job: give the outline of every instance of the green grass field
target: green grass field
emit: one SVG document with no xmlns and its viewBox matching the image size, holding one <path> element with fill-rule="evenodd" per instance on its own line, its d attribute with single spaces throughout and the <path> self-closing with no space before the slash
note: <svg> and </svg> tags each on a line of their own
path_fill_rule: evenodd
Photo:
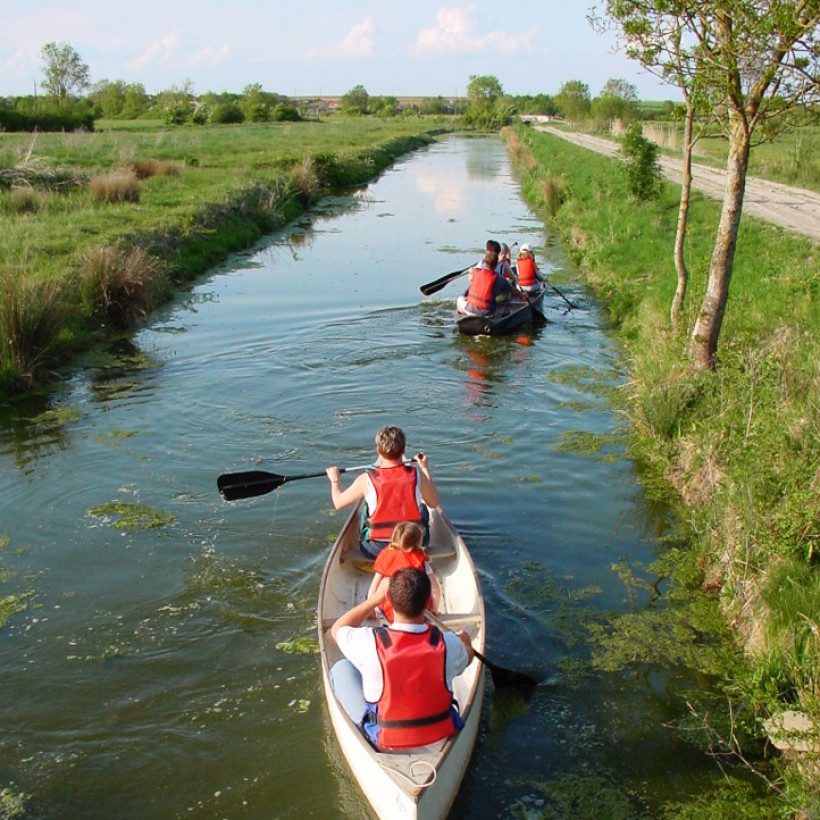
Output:
<svg viewBox="0 0 820 820">
<path fill-rule="evenodd" d="M 165 299 L 174 285 L 197 276 L 231 252 L 250 245 L 262 235 L 291 220 L 326 191 L 367 182 L 405 152 L 430 142 L 448 126 L 439 118 L 381 120 L 369 118 L 317 122 L 168 127 L 147 122 L 100 122 L 96 133 L 0 133 L 0 340 L 0 394 L 30 389 L 59 362 L 92 343 L 102 332 L 130 327 Z"/>
</svg>

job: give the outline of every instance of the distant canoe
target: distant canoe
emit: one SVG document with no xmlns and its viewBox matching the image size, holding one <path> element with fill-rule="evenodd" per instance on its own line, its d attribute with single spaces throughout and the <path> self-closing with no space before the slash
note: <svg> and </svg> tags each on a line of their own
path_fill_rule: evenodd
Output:
<svg viewBox="0 0 820 820">
<path fill-rule="evenodd" d="M 332 690 L 329 673 L 332 665 L 342 657 L 330 634 L 330 628 L 338 617 L 365 599 L 372 577 L 372 562 L 365 558 L 359 548 L 360 503 L 350 515 L 336 541 L 325 566 L 320 587 L 318 607 L 318 631 L 324 690 L 333 728 L 349 768 L 378 817 L 383 819 L 438 820 L 445 818 L 455 798 L 471 757 L 478 730 L 485 686 L 485 667 L 476 658 L 454 682 L 454 692 L 465 726 L 454 736 L 418 749 L 378 752 L 364 739 L 359 728 L 349 718 Z M 431 510 L 430 522 L 431 544 L 428 554 L 442 591 L 440 619 L 452 630 L 466 629 L 476 649 L 483 652 L 485 640 L 484 603 L 474 565 L 465 544 L 441 509 Z M 364 625 L 377 626 L 375 619 Z"/>
</svg>

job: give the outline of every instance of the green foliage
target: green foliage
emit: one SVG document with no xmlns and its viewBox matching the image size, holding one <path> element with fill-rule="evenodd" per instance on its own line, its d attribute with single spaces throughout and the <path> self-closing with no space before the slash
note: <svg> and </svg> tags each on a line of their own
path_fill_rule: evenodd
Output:
<svg viewBox="0 0 820 820">
<path fill-rule="evenodd" d="M 571 80 L 562 84 L 555 98 L 555 103 L 561 115 L 569 121 L 579 123 L 587 119 L 591 110 L 591 101 L 589 88 L 587 84 L 579 80 Z"/>
<path fill-rule="evenodd" d="M 700 794 L 693 795 L 684 803 L 670 803 L 663 807 L 661 814 L 663 820 L 740 820 L 781 820 L 783 816 L 782 806 L 771 793 L 761 794 L 747 781 L 730 776 L 719 781 L 714 788 Z"/>
<path fill-rule="evenodd" d="M 497 129 L 511 122 L 514 111 L 511 101 L 505 98 L 501 84 L 495 76 L 487 75 L 481 76 L 471 75 L 469 81 L 467 92 L 468 108 L 464 115 L 465 121 L 476 127 L 490 129 Z"/>
<path fill-rule="evenodd" d="M 43 88 L 62 105 L 69 98 L 76 95 L 90 87 L 90 70 L 73 47 L 64 42 L 57 43 L 52 41 L 44 45 L 41 50 L 41 57 L 43 65 Z"/>
<path fill-rule="evenodd" d="M 368 113 L 369 109 L 369 95 L 365 88 L 361 85 L 355 85 L 352 89 L 342 96 L 340 103 L 343 111 L 347 114 L 356 114 L 363 115 Z"/>
<path fill-rule="evenodd" d="M 7 787 L 3 787 L 0 791 L 0 820 L 12 820 L 25 814 L 26 810 L 26 801 L 31 797 L 23 792 L 18 792 L 14 787 L 14 782 Z"/>
<path fill-rule="evenodd" d="M 625 160 L 624 165 L 629 193 L 640 203 L 658 199 L 661 191 L 662 175 L 659 159 L 659 146 L 643 137 L 642 124 L 636 122 L 629 127 L 621 142 L 621 153 Z"/>
<path fill-rule="evenodd" d="M 245 115 L 240 106 L 234 102 L 216 104 L 211 111 L 208 118 L 210 123 L 215 124 L 223 124 L 240 123 L 244 121 Z"/>
</svg>

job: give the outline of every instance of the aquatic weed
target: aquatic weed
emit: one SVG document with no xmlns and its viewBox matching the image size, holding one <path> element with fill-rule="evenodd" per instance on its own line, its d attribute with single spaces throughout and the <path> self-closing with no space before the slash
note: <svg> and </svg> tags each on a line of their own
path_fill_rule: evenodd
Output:
<svg viewBox="0 0 820 820">
<path fill-rule="evenodd" d="M 87 514 L 95 518 L 108 519 L 118 517 L 109 525 L 115 529 L 128 530 L 143 530 L 159 528 L 171 524 L 176 520 L 176 516 L 163 510 L 139 504 L 123 502 L 110 502 L 90 509 Z"/>
</svg>

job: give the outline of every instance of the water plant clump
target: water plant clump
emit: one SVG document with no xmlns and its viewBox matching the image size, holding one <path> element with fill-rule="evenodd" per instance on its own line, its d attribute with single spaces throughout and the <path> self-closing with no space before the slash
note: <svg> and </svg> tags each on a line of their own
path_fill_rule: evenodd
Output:
<svg viewBox="0 0 820 820">
<path fill-rule="evenodd" d="M 176 520 L 176 516 L 163 510 L 139 504 L 122 502 L 111 502 L 94 507 L 87 512 L 90 516 L 106 520 L 112 528 L 123 530 L 144 530 L 160 528 L 171 524 Z"/>
</svg>

